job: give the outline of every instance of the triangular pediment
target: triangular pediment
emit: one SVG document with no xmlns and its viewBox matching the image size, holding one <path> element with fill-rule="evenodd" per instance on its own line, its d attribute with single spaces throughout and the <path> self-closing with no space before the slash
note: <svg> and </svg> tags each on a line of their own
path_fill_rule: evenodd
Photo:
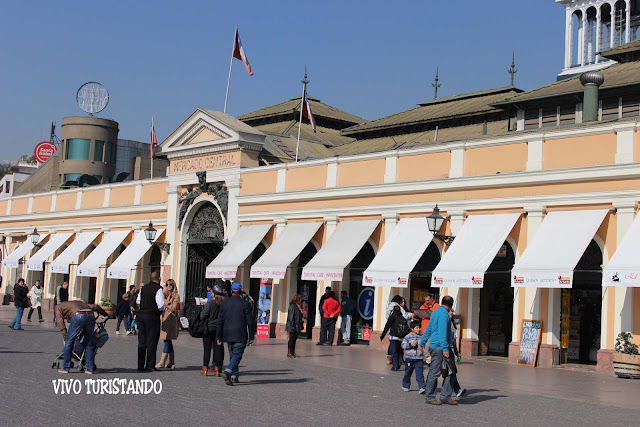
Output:
<svg viewBox="0 0 640 427">
<path fill-rule="evenodd" d="M 195 128 L 195 132 L 193 132 L 191 136 L 184 140 L 181 145 L 188 145 L 195 144 L 212 141 L 217 141 L 222 139 L 229 138 L 229 136 L 220 130 L 203 122 L 199 127 Z"/>
</svg>

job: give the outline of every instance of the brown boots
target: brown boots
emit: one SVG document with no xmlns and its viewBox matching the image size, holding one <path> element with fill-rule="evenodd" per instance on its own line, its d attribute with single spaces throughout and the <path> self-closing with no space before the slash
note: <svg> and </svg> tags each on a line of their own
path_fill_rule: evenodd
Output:
<svg viewBox="0 0 640 427">
<path fill-rule="evenodd" d="M 219 367 L 215 366 L 214 366 L 213 370 L 210 370 L 208 375 L 212 376 L 219 377 L 221 376 Z"/>
<path fill-rule="evenodd" d="M 175 369 L 175 358 L 174 353 L 162 353 L 162 355 L 160 361 L 155 366 L 156 369 L 164 369 L 166 368 L 171 369 Z"/>
<path fill-rule="evenodd" d="M 206 366 L 202 366 L 202 371 L 201 369 L 200 375 L 206 376 L 208 373 L 208 367 Z"/>
</svg>

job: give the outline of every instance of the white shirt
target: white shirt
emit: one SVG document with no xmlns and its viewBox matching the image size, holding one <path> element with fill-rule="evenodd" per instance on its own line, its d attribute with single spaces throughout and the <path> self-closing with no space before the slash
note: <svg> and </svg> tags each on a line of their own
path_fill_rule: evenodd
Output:
<svg viewBox="0 0 640 427">
<path fill-rule="evenodd" d="M 156 303 L 159 310 L 163 311 L 165 304 L 165 299 L 164 297 L 162 288 L 161 288 L 156 292 L 155 299 Z M 139 306 L 141 299 L 141 290 L 140 290 L 137 297 L 136 302 Z"/>
</svg>

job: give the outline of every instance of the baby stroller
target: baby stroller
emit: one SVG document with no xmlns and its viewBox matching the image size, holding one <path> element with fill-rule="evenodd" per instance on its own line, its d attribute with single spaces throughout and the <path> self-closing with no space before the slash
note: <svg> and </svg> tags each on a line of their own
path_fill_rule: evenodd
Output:
<svg viewBox="0 0 640 427">
<path fill-rule="evenodd" d="M 85 356 L 84 335 L 80 339 L 76 339 L 72 350 L 71 363 L 70 369 L 73 369 L 77 364 L 77 370 L 81 372 L 85 369 Z M 109 337 L 105 327 L 108 317 L 104 321 L 96 323 L 94 334 L 91 338 L 93 340 L 95 348 L 95 352 L 94 359 L 97 355 L 98 349 L 104 346 Z M 52 369 L 57 369 L 61 368 L 64 357 L 64 348 L 61 353 L 57 355 L 52 364 Z"/>
</svg>

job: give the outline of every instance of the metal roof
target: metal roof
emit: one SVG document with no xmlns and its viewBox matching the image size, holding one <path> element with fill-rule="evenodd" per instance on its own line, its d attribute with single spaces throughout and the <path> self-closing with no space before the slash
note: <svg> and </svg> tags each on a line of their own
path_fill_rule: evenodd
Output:
<svg viewBox="0 0 640 427">
<path fill-rule="evenodd" d="M 335 147 L 346 144 L 355 140 L 354 138 L 343 136 L 339 130 L 318 126 L 315 135 L 307 120 L 303 119 L 301 130 L 301 138 L 316 142 L 326 146 Z M 253 126 L 258 130 L 269 133 L 280 134 L 288 136 L 293 135 L 297 137 L 298 125 L 298 121 L 292 120 L 287 122 L 272 123 Z"/>
</svg>

